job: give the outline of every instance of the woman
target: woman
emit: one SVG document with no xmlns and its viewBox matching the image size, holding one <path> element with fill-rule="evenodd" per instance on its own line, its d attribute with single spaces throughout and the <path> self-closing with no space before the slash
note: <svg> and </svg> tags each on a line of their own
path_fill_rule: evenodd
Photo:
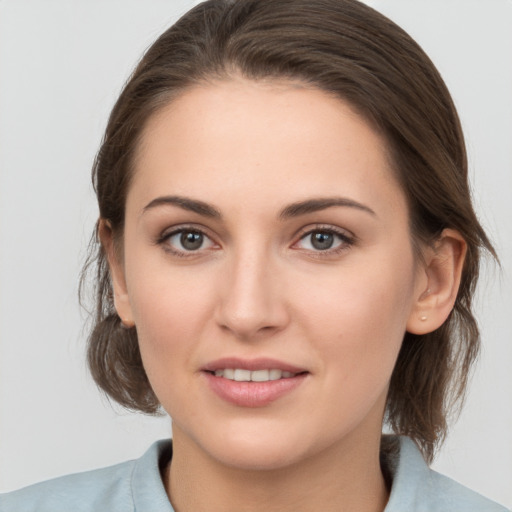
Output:
<svg viewBox="0 0 512 512">
<path fill-rule="evenodd" d="M 397 26 L 357 1 L 245 0 L 236 2 L 208 1 L 189 12 L 150 47 L 115 105 L 93 172 L 99 206 L 97 269 L 98 298 L 96 324 L 89 341 L 89 363 L 95 380 L 107 394 L 125 406 L 151 413 L 163 407 L 173 419 L 173 441 L 156 444 L 138 461 L 42 484 L 2 497 L 0 510 L 235 510 L 466 510 L 504 510 L 486 499 L 427 469 L 447 430 L 446 416 L 463 396 L 467 375 L 478 350 L 478 330 L 470 309 L 481 248 L 494 252 L 471 207 L 464 142 L 455 110 L 441 78 L 418 46 Z M 383 417 L 400 437 L 382 437 Z"/>
</svg>

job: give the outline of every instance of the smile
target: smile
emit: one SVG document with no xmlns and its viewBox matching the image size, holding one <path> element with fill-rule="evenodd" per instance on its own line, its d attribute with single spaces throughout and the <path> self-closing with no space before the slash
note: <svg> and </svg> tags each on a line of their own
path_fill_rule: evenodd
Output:
<svg viewBox="0 0 512 512">
<path fill-rule="evenodd" d="M 295 376 L 295 374 L 291 372 L 278 369 L 265 369 L 250 371 L 252 370 L 238 369 L 219 369 L 214 372 L 215 376 L 239 382 L 262 382 L 273 381 L 286 378 L 291 378 Z"/>
<path fill-rule="evenodd" d="M 264 407 L 293 393 L 309 380 L 311 373 L 307 369 L 286 362 L 271 358 L 243 359 L 236 357 L 227 357 L 210 362 L 201 368 L 201 374 L 210 391 L 223 401 L 239 407 L 250 408 Z"/>
</svg>

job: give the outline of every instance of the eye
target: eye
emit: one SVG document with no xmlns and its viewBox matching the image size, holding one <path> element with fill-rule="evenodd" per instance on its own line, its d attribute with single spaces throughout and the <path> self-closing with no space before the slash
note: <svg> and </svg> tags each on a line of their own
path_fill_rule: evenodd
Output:
<svg viewBox="0 0 512 512">
<path fill-rule="evenodd" d="M 189 229 L 179 229 L 163 236 L 160 242 L 165 245 L 167 249 L 176 254 L 180 254 L 197 252 L 211 248 L 215 246 L 215 243 L 205 234 L 199 230 Z"/>
<path fill-rule="evenodd" d="M 344 249 L 353 244 L 353 240 L 348 236 L 331 229 L 316 229 L 309 232 L 302 236 L 296 245 L 298 248 L 318 252 L 330 252 Z"/>
</svg>

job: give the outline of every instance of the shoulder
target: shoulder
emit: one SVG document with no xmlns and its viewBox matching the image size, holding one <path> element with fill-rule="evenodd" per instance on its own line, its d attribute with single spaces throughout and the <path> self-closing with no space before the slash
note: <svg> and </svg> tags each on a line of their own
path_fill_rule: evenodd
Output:
<svg viewBox="0 0 512 512">
<path fill-rule="evenodd" d="M 384 512 L 462 512 L 507 512 L 506 508 L 469 489 L 453 480 L 430 469 L 425 462 L 418 448 L 410 439 L 403 437 L 400 441 L 400 452 L 396 461 L 390 498 L 388 505 Z"/>
<path fill-rule="evenodd" d="M 101 508 L 115 512 L 119 510 L 128 511 L 133 509 L 130 505 L 130 479 L 135 463 L 131 461 L 110 467 L 66 476 L 40 483 L 0 496 L 0 512 L 37 512 L 73 510 L 77 512 L 97 510 Z"/>
<path fill-rule="evenodd" d="M 429 489 L 431 496 L 431 502 L 437 506 L 437 510 L 463 510 L 469 512 L 507 512 L 506 508 L 471 490 L 448 477 L 431 470 L 429 481 Z"/>
<path fill-rule="evenodd" d="M 170 442 L 157 442 L 139 459 L 92 471 L 69 475 L 33 485 L 16 491 L 0 495 L 0 512 L 80 512 L 91 512 L 101 510 L 112 512 L 130 512 L 138 509 L 137 501 L 148 499 L 147 490 L 151 493 L 153 498 L 160 499 L 165 506 L 165 500 L 169 506 L 160 476 L 158 463 L 160 454 L 170 447 Z M 168 508 L 162 508 L 162 512 L 167 512 Z"/>
</svg>

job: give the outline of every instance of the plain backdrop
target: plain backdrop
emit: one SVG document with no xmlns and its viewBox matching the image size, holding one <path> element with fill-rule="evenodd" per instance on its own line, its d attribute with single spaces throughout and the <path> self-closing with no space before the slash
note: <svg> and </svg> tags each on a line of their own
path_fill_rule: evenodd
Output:
<svg viewBox="0 0 512 512">
<path fill-rule="evenodd" d="M 170 436 L 170 420 L 129 413 L 109 404 L 95 388 L 84 363 L 86 316 L 77 303 L 78 277 L 97 212 L 90 182 L 90 167 L 99 144 L 110 108 L 139 56 L 160 33 L 196 2 L 189 0 L 0 0 L 0 492 L 59 475 L 99 467 L 139 456 L 154 439 Z M 507 506 L 512 507 L 512 213 L 512 11 L 510 0 L 371 0 L 367 2 L 397 22 L 421 44 L 439 68 L 453 94 L 465 128 L 476 207 L 501 256 L 502 270 L 488 264 L 484 270 L 477 303 L 483 338 L 483 352 L 470 389 L 468 402 L 433 467 Z"/>
</svg>

